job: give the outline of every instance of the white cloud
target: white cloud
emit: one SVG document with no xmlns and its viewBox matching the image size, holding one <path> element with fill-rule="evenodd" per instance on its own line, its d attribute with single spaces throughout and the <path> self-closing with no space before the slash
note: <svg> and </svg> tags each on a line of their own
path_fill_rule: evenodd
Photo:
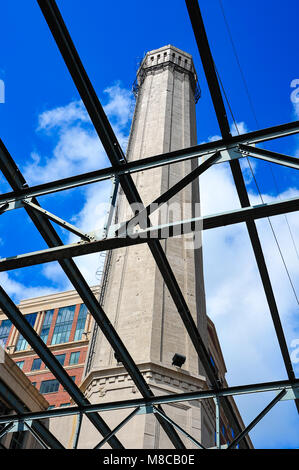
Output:
<svg viewBox="0 0 299 470">
<path fill-rule="evenodd" d="M 89 117 L 82 102 L 80 101 L 74 101 L 65 106 L 58 107 L 51 110 L 48 110 L 40 114 L 38 118 L 38 130 L 47 130 L 51 129 L 55 127 L 57 128 L 65 126 L 69 126 L 75 122 L 89 122 Z"/>
<path fill-rule="evenodd" d="M 106 220 L 107 211 L 109 207 L 109 196 L 111 188 L 110 184 L 96 184 L 90 186 L 87 190 L 85 195 L 86 199 L 82 210 L 72 219 L 76 226 L 85 231 L 91 231 L 95 230 L 100 235 L 102 231 Z M 95 285 L 99 283 L 100 278 L 99 273 L 102 267 L 104 259 L 102 254 L 97 253 L 75 258 L 76 263 L 87 282 L 91 285 Z M 68 238 L 69 243 L 76 241 L 76 237 L 72 234 Z"/>
<path fill-rule="evenodd" d="M 61 291 L 59 288 L 56 289 L 45 286 L 46 285 L 40 286 L 31 286 L 27 284 L 26 285 L 14 279 L 5 272 L 1 272 L 0 275 L 0 282 L 1 286 L 14 301 L 18 302 L 23 299 L 27 299 L 50 294 Z"/>
<path fill-rule="evenodd" d="M 35 153 L 31 154 L 32 159 L 25 169 L 25 174 L 31 184 L 56 179 L 78 173 L 88 171 L 106 166 L 105 161 L 105 153 L 97 135 L 93 129 L 88 116 L 81 101 L 70 102 L 65 106 L 46 111 L 39 116 L 39 132 L 53 132 L 53 136 L 59 137 L 50 157 L 45 159 Z M 70 222 L 85 231 L 98 230 L 103 226 L 110 192 L 110 181 L 84 187 L 81 192 L 82 198 L 82 208 L 79 213 L 73 215 Z M 129 90 L 122 88 L 118 81 L 116 84 L 103 90 L 107 97 L 107 104 L 103 107 L 109 118 L 121 146 L 125 149 L 127 143 L 130 120 L 132 116 L 134 104 L 132 94 Z M 99 283 L 99 277 L 96 273 L 103 263 L 103 257 L 98 254 L 93 254 L 76 258 L 75 261 L 87 282 L 91 285 Z M 58 263 L 45 264 L 42 272 L 45 277 L 60 284 L 62 290 L 72 288 L 63 271 Z M 66 235 L 66 231 L 62 236 L 65 243 L 71 243 L 79 239 L 72 234 Z"/>
<path fill-rule="evenodd" d="M 94 170 L 107 166 L 107 159 L 101 143 L 91 123 L 88 115 L 81 101 L 74 101 L 69 104 L 45 111 L 38 117 L 38 131 L 54 137 L 56 143 L 49 156 L 43 156 L 36 152 L 32 152 L 30 161 L 24 167 L 24 175 L 29 184 L 36 184 Z M 131 119 L 133 106 L 133 98 L 131 93 L 118 83 L 104 90 L 109 100 L 104 109 L 111 121 L 115 132 L 121 146 L 125 148 L 127 143 L 128 135 L 127 127 Z"/>
<path fill-rule="evenodd" d="M 123 127 L 127 125 L 132 118 L 134 106 L 134 102 L 132 97 L 132 93 L 128 90 L 121 87 L 119 81 L 114 85 L 107 88 L 103 91 L 108 95 L 109 99 L 108 103 L 103 107 L 106 113 L 110 118 L 114 119 L 119 127 Z"/>
<path fill-rule="evenodd" d="M 203 245 L 207 308 L 208 313 L 215 323 L 228 370 L 227 378 L 230 385 L 245 384 L 284 379 L 286 376 L 272 322 L 245 224 L 239 224 L 234 226 L 205 231 L 203 237 Z M 298 308 L 267 220 L 256 221 L 260 237 L 288 344 L 289 348 L 293 339 L 298 337 Z M 228 165 L 222 164 L 212 167 L 200 177 L 201 198 L 203 214 L 210 214 L 240 207 Z M 290 273 L 298 292 L 299 288 L 298 259 L 292 244 L 283 214 L 271 219 Z M 274 421 L 270 430 L 269 421 L 261 422 L 257 431 L 252 432 L 262 443 L 262 430 L 269 435 L 265 440 L 278 442 L 279 426 L 286 427 L 291 421 L 294 427 L 296 422 L 289 417 L 296 412 L 294 408 L 284 415 L 282 405 L 278 423 Z M 268 397 L 260 395 L 255 397 L 251 395 L 239 401 L 241 412 L 247 423 L 267 404 Z M 295 213 L 287 215 L 298 245 L 299 220 Z M 281 199 L 298 196 L 299 190 L 290 188 L 280 195 Z M 261 204 L 257 194 L 249 194 L 253 204 Z M 263 194 L 264 199 L 270 202 L 280 199 Z M 294 369 L 299 373 L 299 366 L 294 363 Z M 294 446 L 296 441 L 290 438 Z M 276 411 L 272 416 L 278 416 Z"/>
</svg>

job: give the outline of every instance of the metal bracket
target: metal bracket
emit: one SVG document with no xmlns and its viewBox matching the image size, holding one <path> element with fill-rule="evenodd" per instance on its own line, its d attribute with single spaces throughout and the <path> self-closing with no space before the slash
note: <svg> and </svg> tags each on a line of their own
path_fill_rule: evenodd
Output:
<svg viewBox="0 0 299 470">
<path fill-rule="evenodd" d="M 243 157 L 245 157 L 244 156 L 238 146 L 239 145 L 236 145 L 232 147 L 228 146 L 227 149 L 223 150 L 220 151 L 221 155 L 221 159 L 216 162 L 217 163 L 219 163 L 232 160 L 235 159 L 239 159 Z"/>
<path fill-rule="evenodd" d="M 91 236 L 86 233 L 82 232 L 81 230 L 57 216 L 44 209 L 38 205 L 33 203 L 29 200 L 25 198 L 22 202 L 24 206 L 24 207 L 28 207 L 39 213 L 40 213 L 46 217 L 59 225 L 64 228 L 78 236 L 83 240 L 89 242 L 91 241 Z"/>
<path fill-rule="evenodd" d="M 25 420 L 23 421 L 19 421 L 15 422 L 8 432 L 8 433 L 12 433 L 22 431 L 27 431 L 29 426 L 30 428 L 32 424 L 32 420 Z M 26 425 L 25 423 L 26 421 Z"/>
<path fill-rule="evenodd" d="M 286 394 L 281 399 L 281 401 L 288 400 L 292 400 L 299 399 L 299 387 L 293 387 L 286 390 Z"/>
<path fill-rule="evenodd" d="M 141 406 L 137 413 L 138 414 L 148 414 L 155 413 L 156 411 L 153 405 L 144 405 L 146 406 Z"/>
</svg>

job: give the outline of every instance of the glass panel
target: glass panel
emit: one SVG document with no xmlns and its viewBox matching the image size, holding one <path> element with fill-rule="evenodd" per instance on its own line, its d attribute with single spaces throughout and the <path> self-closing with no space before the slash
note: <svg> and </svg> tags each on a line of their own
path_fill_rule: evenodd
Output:
<svg viewBox="0 0 299 470">
<path fill-rule="evenodd" d="M 58 380 L 54 379 L 55 380 L 48 380 L 41 382 L 40 391 L 40 393 L 46 394 L 49 393 L 53 393 L 57 392 L 59 388 L 59 384 Z"/>
<path fill-rule="evenodd" d="M 17 351 L 26 350 L 28 346 L 28 342 L 25 339 L 20 333 L 17 342 L 15 351 Z M 33 314 L 29 314 L 25 315 L 25 318 L 32 327 L 34 327 L 35 322 L 37 315 L 37 313 L 31 313 Z"/>
<path fill-rule="evenodd" d="M 41 367 L 42 362 L 40 358 L 36 358 L 35 360 L 34 358 L 32 365 L 31 370 L 39 370 Z"/>
<path fill-rule="evenodd" d="M 54 311 L 53 309 L 45 312 L 43 324 L 42 329 L 40 335 L 41 339 L 46 343 L 48 338 L 49 333 L 51 324 L 52 322 Z"/>
<path fill-rule="evenodd" d="M 56 344 L 65 343 L 69 341 L 74 315 L 75 309 L 75 305 L 72 306 L 60 308 L 58 314 L 55 326 L 51 344 Z"/>
<path fill-rule="evenodd" d="M 80 352 L 81 351 L 75 351 L 77 352 L 72 352 L 70 356 L 69 365 L 76 364 L 79 362 Z"/>
<path fill-rule="evenodd" d="M 82 335 L 84 331 L 87 315 L 87 307 L 83 304 L 81 304 L 78 317 L 75 333 L 74 340 L 80 340 L 82 339 Z"/>
<path fill-rule="evenodd" d="M 21 369 L 23 369 L 24 363 L 24 361 L 19 361 L 15 363 L 17 364 L 16 365 Z"/>
<path fill-rule="evenodd" d="M 0 347 L 1 345 L 4 349 L 5 348 L 8 338 L 12 324 L 10 320 L 6 319 L 8 320 L 2 320 L 0 327 Z"/>
</svg>

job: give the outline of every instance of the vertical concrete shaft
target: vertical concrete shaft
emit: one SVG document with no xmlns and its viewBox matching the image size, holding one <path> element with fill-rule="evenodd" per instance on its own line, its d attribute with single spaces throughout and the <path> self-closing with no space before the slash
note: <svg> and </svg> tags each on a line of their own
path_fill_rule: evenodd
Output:
<svg viewBox="0 0 299 470">
<path fill-rule="evenodd" d="M 147 381 L 155 393 L 177 393 L 181 391 L 196 390 L 205 386 L 205 374 L 171 297 L 147 245 L 139 245 L 113 251 L 104 303 L 104 310 Z M 197 144 L 195 106 L 196 72 L 190 55 L 172 46 L 166 46 L 147 53 L 138 71 L 138 94 L 126 157 L 131 161 L 187 147 Z M 207 328 L 201 246 L 195 246 L 191 235 L 167 239 L 162 245 L 193 317 L 199 328 L 203 339 L 207 342 Z M 125 370 L 114 356 L 114 352 L 102 333 L 98 330 L 92 356 L 91 368 L 81 387 L 91 402 L 120 400 L 139 396 Z M 148 204 L 191 171 L 197 162 L 188 161 L 137 173 L 133 177 L 144 204 Z M 129 432 L 121 431 L 119 436 L 127 447 L 143 448 L 173 447 L 152 414 L 135 417 L 128 426 Z M 208 412 L 201 409 L 201 405 L 195 403 L 190 406 L 168 406 L 164 408 L 175 421 L 206 444 L 211 444 L 213 437 L 213 425 Z M 153 223 L 190 218 L 199 204 L 199 189 L 197 181 L 171 199 L 168 205 L 151 217 Z M 118 221 L 125 221 L 132 217 L 132 212 L 121 192 L 118 204 Z M 128 412 L 104 413 L 110 426 L 117 425 Z M 186 356 L 186 361 L 181 369 L 172 365 L 172 359 L 175 353 Z M 95 443 L 89 430 L 85 426 L 84 439 L 80 442 L 85 448 Z"/>
<path fill-rule="evenodd" d="M 113 324 L 136 362 L 159 361 L 166 365 L 171 365 L 173 354 L 178 353 L 187 356 L 184 368 L 194 373 L 199 373 L 197 357 L 171 298 L 147 246 L 139 246 L 114 251 L 112 255 L 111 270 L 105 299 L 104 308 Z M 147 54 L 139 70 L 139 89 L 126 158 L 130 161 L 191 146 L 196 144 L 196 123 L 194 94 L 196 77 L 191 56 L 171 46 L 167 46 Z M 202 335 L 206 337 L 206 319 L 202 269 L 201 248 L 195 250 L 191 235 L 167 240 L 163 244 L 164 249 L 194 318 L 199 325 Z M 141 172 L 133 177 L 145 205 L 150 202 L 192 170 L 192 163 L 190 161 L 148 171 Z M 167 206 L 152 217 L 153 222 L 190 217 L 199 201 L 198 182 L 194 183 L 171 199 L 166 215 Z M 104 337 L 99 333 L 92 365 L 92 369 L 116 365 L 116 360 L 112 351 Z M 131 217 L 131 211 L 121 195 L 119 207 L 119 218 L 120 222 Z"/>
</svg>

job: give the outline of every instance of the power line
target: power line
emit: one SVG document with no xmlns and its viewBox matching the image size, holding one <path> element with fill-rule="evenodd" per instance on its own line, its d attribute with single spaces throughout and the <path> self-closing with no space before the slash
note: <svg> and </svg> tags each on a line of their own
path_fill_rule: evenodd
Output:
<svg viewBox="0 0 299 470">
<path fill-rule="evenodd" d="M 224 10 L 222 3 L 222 0 L 219 1 L 220 6 L 225 23 L 233 50 L 243 82 L 250 106 L 252 112 L 258 129 L 260 127 L 257 118 L 252 100 L 250 95 L 245 76 L 242 69 L 234 43 L 230 29 Z M 273 235 L 289 280 L 292 289 L 297 303 L 299 306 L 299 300 L 293 283 L 283 254 L 272 224 L 269 217 L 267 217 Z M 230 104 L 218 71 L 214 63 L 217 75 L 226 101 L 232 117 L 238 136 L 240 133 Z M 264 201 L 251 164 L 249 158 L 246 156 L 247 161 L 260 198 L 263 204 Z M 298 252 L 288 219 L 287 219 L 286 215 L 284 215 L 294 247 L 296 253 L 299 260 Z M 279 192 L 277 182 L 271 165 L 270 163 L 270 167 L 275 187 L 277 191 L 277 195 L 280 200 Z"/>
</svg>

